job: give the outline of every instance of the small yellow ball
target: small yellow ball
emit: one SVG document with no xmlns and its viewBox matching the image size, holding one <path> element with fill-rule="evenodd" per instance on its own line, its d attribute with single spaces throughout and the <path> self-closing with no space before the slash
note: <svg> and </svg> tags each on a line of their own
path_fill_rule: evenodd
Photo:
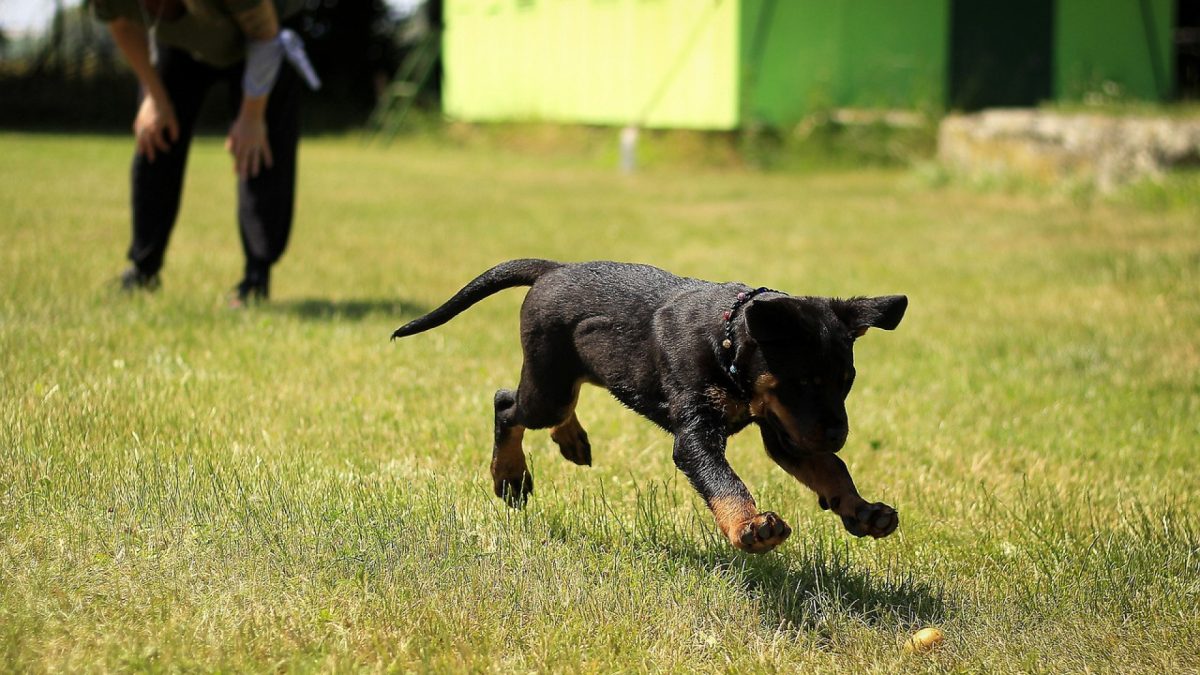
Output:
<svg viewBox="0 0 1200 675">
<path fill-rule="evenodd" d="M 944 635 L 942 631 L 936 628 L 930 627 L 926 627 L 916 632 L 905 644 L 905 651 L 912 653 L 924 653 L 929 652 L 941 646 L 944 641 Z"/>
</svg>

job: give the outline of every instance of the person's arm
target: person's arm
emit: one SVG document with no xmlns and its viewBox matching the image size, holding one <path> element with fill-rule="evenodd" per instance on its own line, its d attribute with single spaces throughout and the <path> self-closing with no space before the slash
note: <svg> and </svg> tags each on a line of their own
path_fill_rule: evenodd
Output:
<svg viewBox="0 0 1200 675">
<path fill-rule="evenodd" d="M 178 139 L 179 127 L 172 103 L 158 74 L 151 61 L 149 39 L 145 26 L 138 22 L 122 18 L 115 18 L 107 24 L 117 46 L 134 72 L 141 86 L 143 98 L 133 124 L 137 152 L 146 156 L 151 163 L 155 160 L 157 152 L 166 152 L 172 143 Z"/>
<path fill-rule="evenodd" d="M 234 156 L 234 169 L 241 178 L 256 176 L 262 169 L 272 167 L 273 161 L 268 140 L 265 116 L 269 93 L 255 96 L 243 91 L 242 104 L 238 115 L 230 129 L 225 148 Z M 273 1 L 263 0 L 256 5 L 234 13 L 234 18 L 248 43 L 274 40 L 279 32 L 279 25 Z"/>
</svg>

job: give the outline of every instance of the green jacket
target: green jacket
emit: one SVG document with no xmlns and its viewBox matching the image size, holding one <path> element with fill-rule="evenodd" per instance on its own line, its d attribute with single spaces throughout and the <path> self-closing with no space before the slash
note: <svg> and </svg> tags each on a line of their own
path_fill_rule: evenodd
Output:
<svg viewBox="0 0 1200 675">
<path fill-rule="evenodd" d="M 144 11 L 140 0 L 93 0 L 94 12 L 97 19 L 107 22 L 120 18 L 139 22 L 148 26 L 156 43 L 189 51 L 197 60 L 216 67 L 227 67 L 245 58 L 245 40 L 233 17 L 235 13 L 256 7 L 267 0 L 181 0 L 187 12 L 175 20 L 157 20 Z M 272 0 L 281 21 L 296 14 L 303 8 L 305 0 Z"/>
</svg>

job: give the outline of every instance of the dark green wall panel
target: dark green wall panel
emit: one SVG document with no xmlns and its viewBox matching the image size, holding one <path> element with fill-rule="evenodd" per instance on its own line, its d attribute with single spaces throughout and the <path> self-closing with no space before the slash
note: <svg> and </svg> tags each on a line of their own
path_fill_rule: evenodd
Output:
<svg viewBox="0 0 1200 675">
<path fill-rule="evenodd" d="M 1174 75 L 1173 31 L 1175 19 L 1175 0 L 1058 0 L 1055 82 L 1055 95 L 1061 100 L 1077 100 L 1091 96 L 1148 100 L 1165 100 L 1172 95 Z"/>
<path fill-rule="evenodd" d="M 789 125 L 814 110 L 836 107 L 940 107 L 944 101 L 948 26 L 946 0 L 743 0 L 741 27 L 743 121 Z"/>
</svg>

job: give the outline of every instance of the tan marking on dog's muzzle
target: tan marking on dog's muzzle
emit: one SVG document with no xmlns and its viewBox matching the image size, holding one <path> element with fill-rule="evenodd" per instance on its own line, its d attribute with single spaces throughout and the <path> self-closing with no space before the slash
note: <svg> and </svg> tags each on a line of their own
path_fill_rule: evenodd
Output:
<svg viewBox="0 0 1200 675">
<path fill-rule="evenodd" d="M 803 437 L 790 410 L 782 404 L 775 392 L 780 383 L 774 375 L 768 373 L 760 376 L 755 380 L 754 391 L 750 404 L 751 415 L 754 419 L 763 420 L 773 418 L 783 426 L 783 430 L 794 443 Z"/>
<path fill-rule="evenodd" d="M 768 373 L 759 376 L 754 383 L 753 392 L 750 403 L 750 411 L 753 418 L 758 419 L 766 419 L 767 405 L 768 398 L 773 398 L 773 391 L 778 385 L 778 381 L 775 376 Z"/>
</svg>

